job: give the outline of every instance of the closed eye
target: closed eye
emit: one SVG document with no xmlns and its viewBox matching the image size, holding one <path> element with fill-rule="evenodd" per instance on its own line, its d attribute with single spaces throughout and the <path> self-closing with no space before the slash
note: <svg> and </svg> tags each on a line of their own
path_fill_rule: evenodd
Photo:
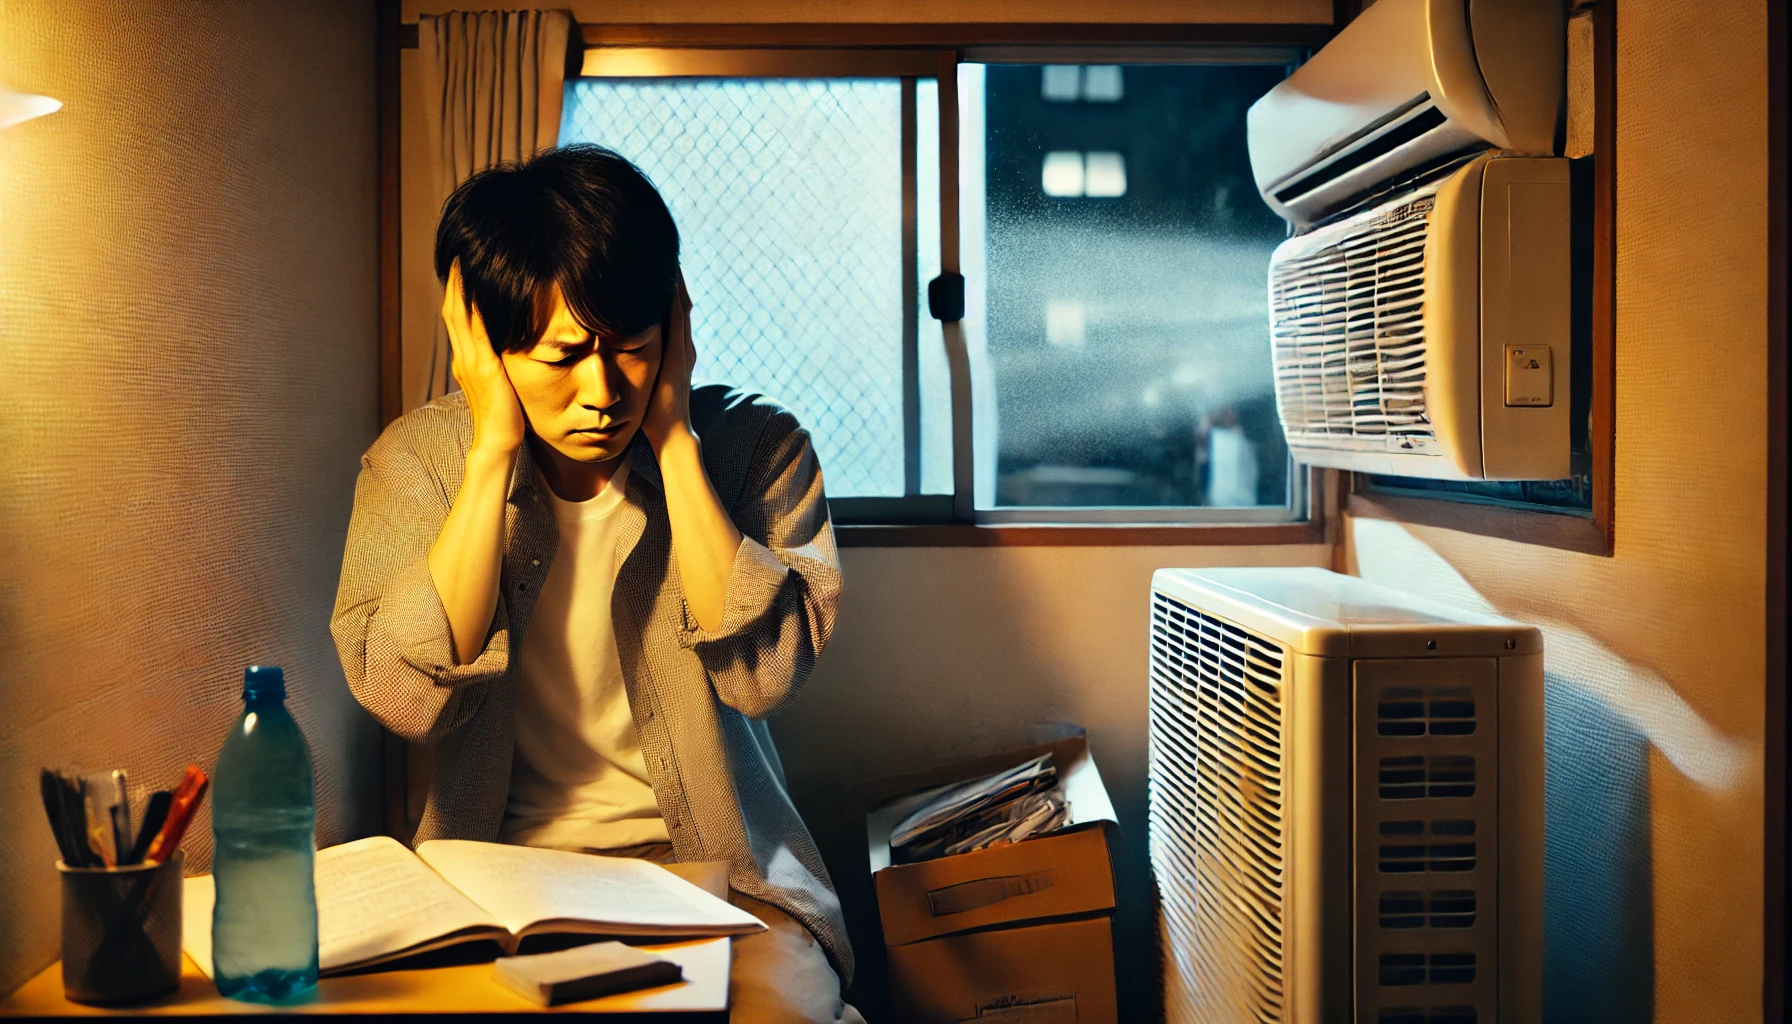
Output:
<svg viewBox="0 0 1792 1024">
<path fill-rule="evenodd" d="M 546 350 L 543 354 L 558 354 L 559 358 L 538 360 L 551 366 L 562 367 L 570 366 L 581 360 L 590 350 L 589 344 L 568 343 L 545 346 Z"/>
</svg>

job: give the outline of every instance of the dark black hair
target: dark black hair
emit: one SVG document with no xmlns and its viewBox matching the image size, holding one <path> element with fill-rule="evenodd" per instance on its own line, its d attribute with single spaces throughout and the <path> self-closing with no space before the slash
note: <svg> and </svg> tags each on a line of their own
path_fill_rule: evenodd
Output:
<svg viewBox="0 0 1792 1024">
<path fill-rule="evenodd" d="M 679 247 L 677 229 L 665 204 L 649 180 L 625 158 L 599 146 L 583 144 L 548 150 L 522 161 L 501 163 L 467 178 L 445 202 L 437 232 L 434 269 L 444 283 L 458 258 L 465 292 L 476 305 L 496 350 L 525 351 L 536 340 L 535 299 L 538 290 L 557 281 L 572 313 L 584 328 L 605 336 L 633 336 L 664 320 L 673 299 Z"/>
</svg>

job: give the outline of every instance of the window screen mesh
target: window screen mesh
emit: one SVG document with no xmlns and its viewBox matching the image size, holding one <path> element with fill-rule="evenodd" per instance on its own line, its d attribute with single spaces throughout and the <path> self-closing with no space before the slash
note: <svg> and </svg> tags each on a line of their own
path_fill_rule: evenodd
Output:
<svg viewBox="0 0 1792 1024">
<path fill-rule="evenodd" d="M 683 269 L 693 300 L 693 332 L 699 355 L 696 377 L 763 393 L 790 408 L 813 435 L 831 496 L 896 496 L 903 493 L 900 83 L 895 80 L 756 79 L 732 80 L 581 79 L 568 84 L 561 143 L 597 142 L 639 165 L 661 191 L 681 231 Z"/>
</svg>

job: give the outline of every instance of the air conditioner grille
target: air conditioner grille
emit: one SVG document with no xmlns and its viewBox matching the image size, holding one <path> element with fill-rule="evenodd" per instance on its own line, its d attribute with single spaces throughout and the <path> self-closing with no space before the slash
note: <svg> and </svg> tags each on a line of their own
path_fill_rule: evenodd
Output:
<svg viewBox="0 0 1792 1024">
<path fill-rule="evenodd" d="M 1458 797 L 1473 797 L 1476 786 L 1476 766 L 1473 756 L 1433 754 L 1384 757 L 1380 759 L 1378 770 L 1378 793 L 1382 800 L 1395 800 Z"/>
<path fill-rule="evenodd" d="M 1477 906 L 1477 892 L 1469 889 L 1426 891 L 1418 890 L 1387 890 L 1380 895 L 1377 910 L 1379 927 L 1384 929 L 1411 930 L 1429 927 L 1435 929 L 1458 929 L 1474 927 Z"/>
<path fill-rule="evenodd" d="M 1270 272 L 1270 317 L 1278 406 L 1288 440 L 1351 450 L 1433 453 L 1438 449 L 1425 398 L 1427 356 L 1422 309 L 1426 297 L 1425 252 L 1436 195 L 1432 186 L 1393 206 L 1352 218 L 1283 244 Z"/>
<path fill-rule="evenodd" d="M 1157 593 L 1152 605 L 1151 688 L 1150 847 L 1162 900 L 1161 927 L 1165 933 L 1166 1003 L 1179 1011 L 1171 1019 L 1220 1019 L 1273 1024 L 1285 1021 L 1283 946 L 1285 863 L 1283 746 L 1283 649 L 1275 643 Z"/>
<path fill-rule="evenodd" d="M 1436 1007 L 1429 1010 L 1408 1007 L 1383 1009 L 1376 1018 L 1376 1024 L 1477 1024 L 1478 1013 L 1475 1007 L 1469 1006 Z"/>
</svg>

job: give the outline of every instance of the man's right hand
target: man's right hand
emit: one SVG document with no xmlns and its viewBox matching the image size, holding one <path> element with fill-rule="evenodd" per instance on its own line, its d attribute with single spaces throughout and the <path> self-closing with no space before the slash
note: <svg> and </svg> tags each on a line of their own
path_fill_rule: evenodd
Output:
<svg viewBox="0 0 1792 1024">
<path fill-rule="evenodd" d="M 458 262 L 450 270 L 442 312 L 453 350 L 452 373 L 469 400 L 474 436 L 462 482 L 427 560 L 430 571 L 449 623 L 456 663 L 471 664 L 482 652 L 496 610 L 505 540 L 505 510 L 508 487 L 517 450 L 524 441 L 526 421 L 517 396 L 476 308 L 465 298 Z"/>
<path fill-rule="evenodd" d="M 465 297 L 458 259 L 450 268 L 442 311 L 452 349 L 452 374 L 467 398 L 472 416 L 474 449 L 512 457 L 525 438 L 526 420 L 514 388 L 509 380 L 501 359 L 493 348 L 477 307 Z"/>
</svg>

